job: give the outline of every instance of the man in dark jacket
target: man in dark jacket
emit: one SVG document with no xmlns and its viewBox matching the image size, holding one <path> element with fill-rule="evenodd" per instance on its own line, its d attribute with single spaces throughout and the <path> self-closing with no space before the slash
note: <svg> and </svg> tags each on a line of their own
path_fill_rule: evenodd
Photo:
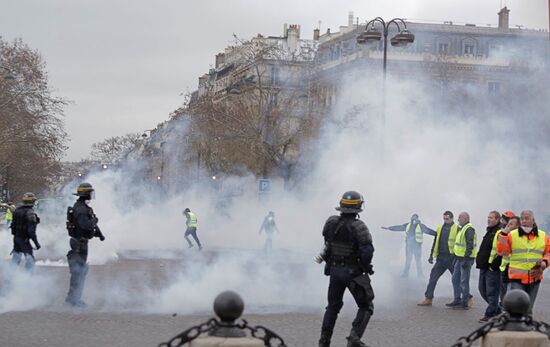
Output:
<svg viewBox="0 0 550 347">
<path fill-rule="evenodd" d="M 373 303 L 374 295 L 369 276 L 373 274 L 371 263 L 374 251 L 371 235 L 365 223 L 358 219 L 358 213 L 362 211 L 363 197 L 355 191 L 349 191 L 344 194 L 337 209 L 341 212 L 340 216 L 332 216 L 327 220 L 323 229 L 324 248 L 320 255 L 315 258 L 318 263 L 325 261 L 325 275 L 330 276 L 330 282 L 328 290 L 328 305 L 325 312 L 322 325 L 321 337 L 319 341 L 319 347 L 329 347 L 337 317 L 343 305 L 343 298 L 346 288 L 350 291 L 358 307 L 357 313 L 352 326 L 348 340 L 347 347 L 367 347 L 361 340 L 368 323 L 373 313 Z"/>
<path fill-rule="evenodd" d="M 448 270 L 452 276 L 454 268 L 454 244 L 458 228 L 458 224 L 453 221 L 454 216 L 451 211 L 444 211 L 443 218 L 444 223 L 440 225 L 436 228 L 436 234 L 428 262 L 433 265 L 435 258 L 435 263 L 430 273 L 429 282 L 425 294 L 425 300 L 419 303 L 418 306 L 431 306 L 434 296 L 435 288 L 440 277 Z"/>
<path fill-rule="evenodd" d="M 33 248 L 31 245 L 30 240 L 32 240 L 37 250 L 41 248 L 36 235 L 36 230 L 40 220 L 33 208 L 37 199 L 33 193 L 25 193 L 22 198 L 22 205 L 16 209 L 13 215 L 13 220 L 11 226 L 14 244 L 14 247 L 12 253 L 12 264 L 18 268 L 22 258 L 25 257 L 25 269 L 31 271 L 34 267 L 34 262 Z"/>
<path fill-rule="evenodd" d="M 488 224 L 486 233 L 483 238 L 476 257 L 476 267 L 480 269 L 479 278 L 479 291 L 483 299 L 487 302 L 488 306 L 485 312 L 484 317 L 480 319 L 480 322 L 486 322 L 492 317 L 500 314 L 499 302 L 499 298 L 501 282 L 501 276 L 500 271 L 501 259 L 500 257 L 489 263 L 490 258 L 493 247 L 493 243 L 495 236 L 501 229 L 500 221 L 501 217 L 500 213 L 496 211 L 491 211 L 488 216 L 487 222 Z"/>
<path fill-rule="evenodd" d="M 436 237 L 436 232 L 432 229 L 428 227 L 420 221 L 418 214 L 414 213 L 411 217 L 410 222 L 398 225 L 387 227 L 382 227 L 382 229 L 393 231 L 404 231 L 405 233 L 406 257 L 405 266 L 401 277 L 408 277 L 409 272 L 413 256 L 414 256 L 416 264 L 418 277 L 423 277 L 422 265 L 421 260 L 423 238 L 423 234 L 428 234 Z"/>
<path fill-rule="evenodd" d="M 68 209 L 67 218 L 67 227 L 70 238 L 70 250 L 67 255 L 70 273 L 70 286 L 68 294 L 65 301 L 72 306 L 79 307 L 85 307 L 86 305 L 81 299 L 85 281 L 88 270 L 87 260 L 88 250 L 88 241 L 94 237 L 98 237 L 103 242 L 105 239 L 98 226 L 98 219 L 89 205 L 94 196 L 95 191 L 91 184 L 87 183 L 83 183 L 78 186 L 76 194 L 78 198 L 73 207 Z"/>
</svg>

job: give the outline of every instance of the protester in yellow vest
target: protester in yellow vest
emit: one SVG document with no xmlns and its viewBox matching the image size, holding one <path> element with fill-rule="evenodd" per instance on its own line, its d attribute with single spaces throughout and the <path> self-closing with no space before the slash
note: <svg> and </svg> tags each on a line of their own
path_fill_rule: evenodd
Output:
<svg viewBox="0 0 550 347">
<path fill-rule="evenodd" d="M 470 215 L 466 212 L 461 212 L 458 218 L 459 228 L 457 233 L 454 247 L 455 263 L 452 279 L 454 297 L 454 301 L 445 305 L 457 310 L 465 310 L 469 309 L 468 302 L 471 298 L 469 285 L 471 268 L 477 254 L 477 242 L 475 230 L 470 222 Z"/>
<path fill-rule="evenodd" d="M 443 218 L 444 223 L 440 225 L 436 228 L 436 235 L 428 262 L 432 265 L 435 258 L 435 263 L 431 271 L 427 288 L 425 294 L 425 300 L 419 303 L 418 306 L 431 306 L 436 286 L 439 279 L 447 270 L 452 274 L 454 269 L 454 247 L 458 226 L 458 224 L 453 221 L 454 216 L 451 211 L 444 211 Z"/>
<path fill-rule="evenodd" d="M 191 212 L 189 208 L 184 209 L 184 215 L 185 215 L 187 219 L 186 224 L 187 225 L 187 229 L 184 236 L 188 243 L 190 249 L 194 246 L 189 238 L 189 236 L 192 236 L 199 248 L 199 252 L 203 248 L 198 237 L 196 232 L 197 230 L 197 219 L 196 215 L 192 212 Z"/>
<path fill-rule="evenodd" d="M 417 275 L 419 278 L 423 277 L 421 259 L 421 254 L 423 239 L 423 234 L 427 234 L 435 236 L 436 232 L 420 222 L 419 215 L 415 213 L 411 217 L 410 222 L 398 225 L 387 227 L 381 227 L 382 229 L 394 231 L 405 231 L 406 258 L 404 270 L 401 277 L 408 277 L 413 255 L 415 259 L 417 270 Z"/>
<path fill-rule="evenodd" d="M 14 202 L 9 202 L 6 204 L 4 203 L 0 204 L 0 207 L 2 207 L 6 208 L 6 212 L 5 213 L 4 218 L 6 222 L 6 229 L 9 230 L 13 220 L 13 212 L 15 211 L 16 207 L 13 203 Z"/>
<path fill-rule="evenodd" d="M 497 253 L 503 256 L 509 256 L 509 269 L 508 276 L 510 281 L 509 290 L 516 289 L 523 289 L 529 296 L 531 301 L 529 312 L 531 314 L 543 276 L 543 271 L 547 268 L 550 263 L 550 238 L 544 231 L 539 230 L 535 222 L 534 213 L 528 209 L 520 214 L 520 227 L 507 233 L 503 232 L 498 236 Z"/>
<path fill-rule="evenodd" d="M 501 230 L 495 235 L 492 246 L 489 262 L 491 265 L 495 264 L 499 267 L 501 274 L 500 301 L 500 305 L 502 308 L 502 301 L 507 291 L 508 283 L 509 285 L 508 272 L 509 256 L 502 256 L 497 254 L 497 249 L 498 237 L 501 232 L 509 233 L 511 231 L 517 229 L 520 225 L 520 218 L 511 211 L 505 211 L 501 216 Z"/>
</svg>

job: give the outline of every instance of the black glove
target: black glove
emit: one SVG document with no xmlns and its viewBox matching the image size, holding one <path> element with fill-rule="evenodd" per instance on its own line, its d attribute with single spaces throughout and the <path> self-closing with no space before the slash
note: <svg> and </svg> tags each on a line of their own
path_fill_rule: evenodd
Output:
<svg viewBox="0 0 550 347">
<path fill-rule="evenodd" d="M 433 259 L 431 256 L 428 260 L 428 262 L 429 264 L 433 264 Z"/>
<path fill-rule="evenodd" d="M 41 247 L 41 245 L 37 242 L 35 242 L 36 251 L 37 249 L 38 251 Z"/>
<path fill-rule="evenodd" d="M 99 236 L 100 241 L 104 241 L 105 239 L 106 238 L 102 235 Z"/>
</svg>

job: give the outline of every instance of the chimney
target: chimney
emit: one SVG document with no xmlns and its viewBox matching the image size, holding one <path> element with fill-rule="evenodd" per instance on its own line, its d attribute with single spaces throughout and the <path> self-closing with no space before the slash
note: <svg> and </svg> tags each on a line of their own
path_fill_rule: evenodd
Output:
<svg viewBox="0 0 550 347">
<path fill-rule="evenodd" d="M 320 29 L 316 28 L 318 29 L 314 29 L 313 34 L 313 40 L 318 41 L 320 37 Z"/>
<path fill-rule="evenodd" d="M 283 33 L 283 37 L 286 38 L 287 36 L 288 28 L 288 24 L 286 23 L 284 24 Z"/>
<path fill-rule="evenodd" d="M 290 52 L 295 52 L 297 48 L 298 42 L 300 35 L 300 26 L 298 25 L 290 25 L 287 32 L 287 42 Z"/>
<path fill-rule="evenodd" d="M 510 10 L 505 6 L 505 7 L 501 9 L 498 13 L 499 21 L 498 28 L 504 30 L 510 29 L 509 28 L 509 14 Z"/>
<path fill-rule="evenodd" d="M 217 53 L 215 57 L 215 66 L 216 70 L 218 68 L 225 63 L 225 54 L 223 53 Z"/>
<path fill-rule="evenodd" d="M 352 11 L 350 11 L 348 15 L 348 27 L 350 30 L 353 26 L 354 18 L 354 12 Z"/>
</svg>

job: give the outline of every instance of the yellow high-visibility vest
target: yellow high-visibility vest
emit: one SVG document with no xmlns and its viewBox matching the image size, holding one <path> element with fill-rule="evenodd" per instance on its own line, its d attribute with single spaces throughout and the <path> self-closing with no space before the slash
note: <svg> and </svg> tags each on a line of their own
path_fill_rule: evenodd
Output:
<svg viewBox="0 0 550 347">
<path fill-rule="evenodd" d="M 422 243 L 423 241 L 423 235 L 422 230 L 420 224 L 417 224 L 416 228 L 415 229 L 415 239 L 417 243 Z M 406 224 L 405 237 L 407 239 L 411 227 L 411 223 Z"/>
<path fill-rule="evenodd" d="M 492 264 L 495 259 L 498 255 L 496 251 L 497 250 L 498 236 L 502 233 L 502 229 L 496 233 L 494 238 L 493 240 L 492 247 L 489 259 L 489 264 Z M 500 271 L 505 271 L 506 267 L 509 263 L 509 256 L 501 256 L 502 260 L 500 267 L 499 266 Z"/>
<path fill-rule="evenodd" d="M 197 226 L 197 219 L 196 215 L 192 212 L 191 211 L 187 213 L 189 218 L 187 224 L 188 227 L 192 227 L 196 228 Z"/>
<path fill-rule="evenodd" d="M 470 222 L 461 228 L 456 235 L 456 239 L 454 247 L 454 254 L 459 257 L 464 257 L 466 253 L 466 231 L 473 227 Z M 477 238 L 474 232 L 474 242 L 472 251 L 469 257 L 471 258 L 475 258 L 477 254 Z"/>
<path fill-rule="evenodd" d="M 458 229 L 458 225 L 457 223 L 453 223 L 450 229 L 448 240 L 448 246 L 449 252 L 450 254 L 454 254 L 454 248 L 456 237 L 456 236 Z M 439 245 L 443 224 L 437 227 L 436 231 L 436 235 L 435 246 L 432 255 L 432 259 L 436 259 L 439 253 Z"/>
<path fill-rule="evenodd" d="M 529 272 L 535 265 L 538 261 L 543 260 L 546 243 L 546 235 L 544 231 L 538 229 L 538 236 L 531 240 L 526 236 L 520 236 L 518 228 L 510 232 L 512 243 L 510 256 L 509 275 L 509 279 L 520 279 L 524 283 L 530 283 L 543 278 L 530 278 Z"/>
<path fill-rule="evenodd" d="M 5 220 L 9 222 L 13 221 L 13 213 L 9 207 L 8 207 L 5 214 Z"/>
</svg>

